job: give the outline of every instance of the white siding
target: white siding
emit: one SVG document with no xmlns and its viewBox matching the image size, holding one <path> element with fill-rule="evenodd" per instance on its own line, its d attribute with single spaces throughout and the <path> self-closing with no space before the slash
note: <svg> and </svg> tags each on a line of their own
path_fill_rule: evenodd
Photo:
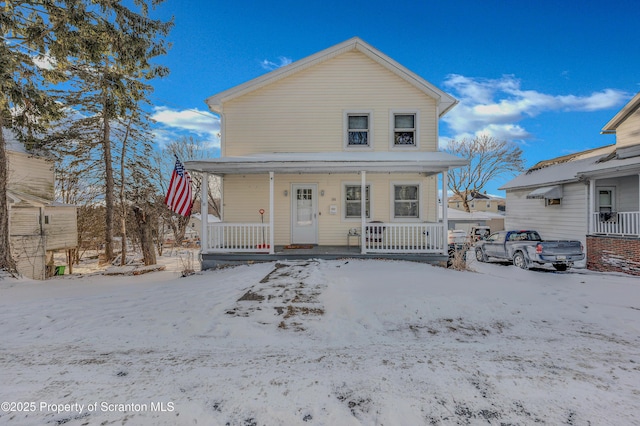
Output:
<svg viewBox="0 0 640 426">
<path fill-rule="evenodd" d="M 49 200 L 54 200 L 54 166 L 51 161 L 25 154 L 12 151 L 8 151 L 8 189 Z"/>
<path fill-rule="evenodd" d="M 600 179 L 596 181 L 596 187 L 611 187 L 615 188 L 615 210 L 619 212 L 634 212 L 639 211 L 640 202 L 639 197 L 639 177 L 638 175 L 606 179 Z"/>
<path fill-rule="evenodd" d="M 343 119 L 346 110 L 372 110 L 373 150 L 387 152 L 390 148 L 390 110 L 418 110 L 420 150 L 431 151 L 437 150 L 437 120 L 436 101 L 360 52 L 351 51 L 225 103 L 223 113 L 223 156 L 233 156 L 264 152 L 309 152 L 342 151 L 344 138 Z"/>
<path fill-rule="evenodd" d="M 78 238 L 77 223 L 77 215 L 75 207 L 45 207 L 45 214 L 49 219 L 49 223 L 43 225 L 47 244 L 46 250 L 54 250 L 74 248 L 77 247 Z"/>
<path fill-rule="evenodd" d="M 545 206 L 545 201 L 538 199 L 527 199 L 526 197 L 534 188 L 526 190 L 508 190 L 506 195 L 507 203 L 507 212 L 505 220 L 505 229 L 533 229 L 538 231 L 544 239 L 550 240 L 555 239 L 563 239 L 580 240 L 586 247 L 586 237 L 588 230 L 588 200 L 587 196 L 588 186 L 582 183 L 572 183 L 563 185 L 563 197 L 560 205 Z"/>
</svg>

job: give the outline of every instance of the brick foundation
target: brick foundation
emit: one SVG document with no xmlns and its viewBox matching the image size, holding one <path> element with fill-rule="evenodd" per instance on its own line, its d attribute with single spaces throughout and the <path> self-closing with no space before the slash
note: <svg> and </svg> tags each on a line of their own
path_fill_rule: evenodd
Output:
<svg viewBox="0 0 640 426">
<path fill-rule="evenodd" d="M 607 236 L 593 236 L 589 235 L 587 238 L 587 269 L 592 270 L 606 272 L 620 272 L 628 274 L 640 276 L 640 238 Z"/>
</svg>

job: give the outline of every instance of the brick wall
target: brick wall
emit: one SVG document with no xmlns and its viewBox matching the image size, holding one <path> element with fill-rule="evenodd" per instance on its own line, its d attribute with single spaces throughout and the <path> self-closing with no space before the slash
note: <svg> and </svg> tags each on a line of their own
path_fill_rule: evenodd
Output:
<svg viewBox="0 0 640 426">
<path fill-rule="evenodd" d="M 621 272 L 640 276 L 640 238 L 605 236 L 587 236 L 587 268 L 591 270 L 607 272 Z"/>
</svg>

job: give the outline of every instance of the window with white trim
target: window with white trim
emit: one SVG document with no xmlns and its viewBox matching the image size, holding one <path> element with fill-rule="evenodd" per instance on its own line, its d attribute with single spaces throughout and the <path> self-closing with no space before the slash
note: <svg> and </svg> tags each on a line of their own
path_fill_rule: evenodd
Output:
<svg viewBox="0 0 640 426">
<path fill-rule="evenodd" d="M 615 188 L 611 187 L 602 188 L 597 188 L 597 193 L 598 209 L 600 213 L 610 213 L 615 211 Z"/>
<path fill-rule="evenodd" d="M 361 219 L 361 185 L 351 184 L 346 184 L 344 187 L 344 206 L 345 218 L 350 219 Z M 370 185 L 366 185 L 365 190 L 365 217 L 370 219 Z"/>
<path fill-rule="evenodd" d="M 393 127 L 394 131 L 393 136 L 393 147 L 417 147 L 416 122 L 416 113 L 393 113 Z"/>
<path fill-rule="evenodd" d="M 364 147 L 371 147 L 371 114 L 367 112 L 348 112 L 346 115 L 346 146 L 351 148 Z"/>
<path fill-rule="evenodd" d="M 420 187 L 418 184 L 393 184 L 393 215 L 395 219 L 415 218 L 419 218 L 420 208 L 420 199 L 419 201 Z"/>
</svg>

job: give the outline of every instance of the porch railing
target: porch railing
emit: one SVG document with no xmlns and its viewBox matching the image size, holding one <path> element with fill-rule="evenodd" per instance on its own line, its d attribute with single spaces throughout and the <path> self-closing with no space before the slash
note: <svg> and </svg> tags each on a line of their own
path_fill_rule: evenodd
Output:
<svg viewBox="0 0 640 426">
<path fill-rule="evenodd" d="M 593 229 L 594 234 L 629 236 L 640 236 L 640 212 L 613 212 L 609 213 L 593 213 L 592 217 Z"/>
<path fill-rule="evenodd" d="M 208 244 L 203 249 L 209 252 L 252 252 L 269 253 L 272 242 L 268 240 L 270 239 L 269 224 L 257 223 L 215 223 L 208 225 Z"/>
<path fill-rule="evenodd" d="M 368 223 L 364 228 L 365 242 L 364 253 L 446 253 L 444 225 L 439 223 Z"/>
</svg>

